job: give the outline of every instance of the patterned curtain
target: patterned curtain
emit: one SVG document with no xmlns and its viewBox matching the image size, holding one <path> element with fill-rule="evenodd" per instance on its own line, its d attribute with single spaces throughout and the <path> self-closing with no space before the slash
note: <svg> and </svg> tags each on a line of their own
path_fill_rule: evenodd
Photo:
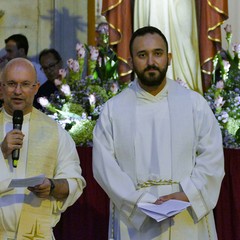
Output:
<svg viewBox="0 0 240 240">
<path fill-rule="evenodd" d="M 206 91 L 211 84 L 211 80 L 212 78 L 211 74 L 213 69 L 212 60 L 214 56 L 221 48 L 221 26 L 228 17 L 228 0 L 196 0 L 196 4 L 198 20 L 199 42 L 200 55 L 200 59 L 202 75 L 203 86 L 203 90 Z"/>
<path fill-rule="evenodd" d="M 117 53 L 119 61 L 119 72 L 121 81 L 126 82 L 130 80 L 132 71 L 128 63 L 128 59 L 130 58 L 129 47 L 129 43 L 132 33 L 132 0 L 103 0 L 102 5 L 102 13 L 106 18 L 109 24 L 110 28 L 109 33 L 110 31 L 110 44 L 114 51 Z"/>
</svg>

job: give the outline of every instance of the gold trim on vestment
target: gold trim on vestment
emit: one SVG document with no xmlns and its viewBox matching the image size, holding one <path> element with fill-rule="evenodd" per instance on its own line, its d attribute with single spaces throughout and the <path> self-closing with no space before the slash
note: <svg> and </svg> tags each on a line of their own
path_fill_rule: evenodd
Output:
<svg viewBox="0 0 240 240">
<path fill-rule="evenodd" d="M 46 177 L 50 178 L 54 178 L 54 172 L 57 160 L 58 144 L 58 126 L 56 122 L 41 112 L 33 108 L 30 118 L 29 126 L 28 151 L 27 155 L 26 178 L 40 174 L 45 174 Z M 30 239 L 43 239 L 48 240 L 52 239 L 52 211 L 53 205 L 51 197 L 42 199 L 37 197 L 27 189 L 25 191 L 25 197 L 19 221 L 17 240 Z M 41 126 L 41 130 L 39 130 L 39 126 Z"/>
<path fill-rule="evenodd" d="M 162 185 L 168 185 L 179 184 L 179 182 L 171 180 L 172 179 L 167 180 L 163 180 L 162 179 L 158 180 L 148 180 L 142 183 L 138 183 L 136 189 L 139 190 L 139 189 L 153 186 Z"/>
</svg>

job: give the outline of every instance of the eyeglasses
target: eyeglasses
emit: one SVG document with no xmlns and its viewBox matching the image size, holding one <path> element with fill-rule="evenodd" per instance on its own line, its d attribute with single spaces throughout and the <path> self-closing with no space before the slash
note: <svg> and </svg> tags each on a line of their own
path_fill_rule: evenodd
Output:
<svg viewBox="0 0 240 240">
<path fill-rule="evenodd" d="M 58 60 L 56 63 L 49 64 L 49 65 L 45 67 L 43 65 L 41 68 L 42 71 L 52 70 L 59 62 Z"/>
<path fill-rule="evenodd" d="M 10 91 L 15 91 L 13 90 L 17 89 L 17 88 L 19 85 L 22 91 L 26 91 L 30 90 L 38 84 L 34 83 L 36 84 L 33 84 L 29 82 L 25 82 L 19 83 L 11 81 L 8 82 L 3 84 L 4 87 L 8 87 L 6 88 Z"/>
</svg>

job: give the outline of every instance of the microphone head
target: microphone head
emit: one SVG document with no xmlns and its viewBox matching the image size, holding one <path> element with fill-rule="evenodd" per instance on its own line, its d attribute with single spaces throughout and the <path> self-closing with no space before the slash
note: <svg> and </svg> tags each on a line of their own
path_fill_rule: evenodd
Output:
<svg viewBox="0 0 240 240">
<path fill-rule="evenodd" d="M 23 122 L 23 111 L 21 110 L 15 110 L 13 114 L 13 124 L 20 124 L 20 126 Z"/>
</svg>

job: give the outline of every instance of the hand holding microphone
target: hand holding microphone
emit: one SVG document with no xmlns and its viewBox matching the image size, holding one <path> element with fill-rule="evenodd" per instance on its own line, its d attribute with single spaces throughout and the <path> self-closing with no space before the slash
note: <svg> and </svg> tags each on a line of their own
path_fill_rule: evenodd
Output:
<svg viewBox="0 0 240 240">
<path fill-rule="evenodd" d="M 22 129 L 23 117 L 23 112 L 20 110 L 15 110 L 13 114 L 13 129 L 16 129 L 20 130 Z M 16 169 L 18 162 L 20 153 L 20 149 L 16 149 L 12 151 L 12 161 L 13 167 L 15 167 Z"/>
<path fill-rule="evenodd" d="M 9 131 L 4 138 L 1 144 L 1 150 L 5 159 L 7 159 L 11 153 L 14 161 L 15 158 L 15 164 L 13 160 L 13 166 L 15 167 L 17 166 L 17 162 L 19 158 L 19 149 L 22 147 L 24 135 L 21 131 L 22 125 L 22 114 L 18 112 L 14 114 L 13 119 L 13 130 Z"/>
</svg>

